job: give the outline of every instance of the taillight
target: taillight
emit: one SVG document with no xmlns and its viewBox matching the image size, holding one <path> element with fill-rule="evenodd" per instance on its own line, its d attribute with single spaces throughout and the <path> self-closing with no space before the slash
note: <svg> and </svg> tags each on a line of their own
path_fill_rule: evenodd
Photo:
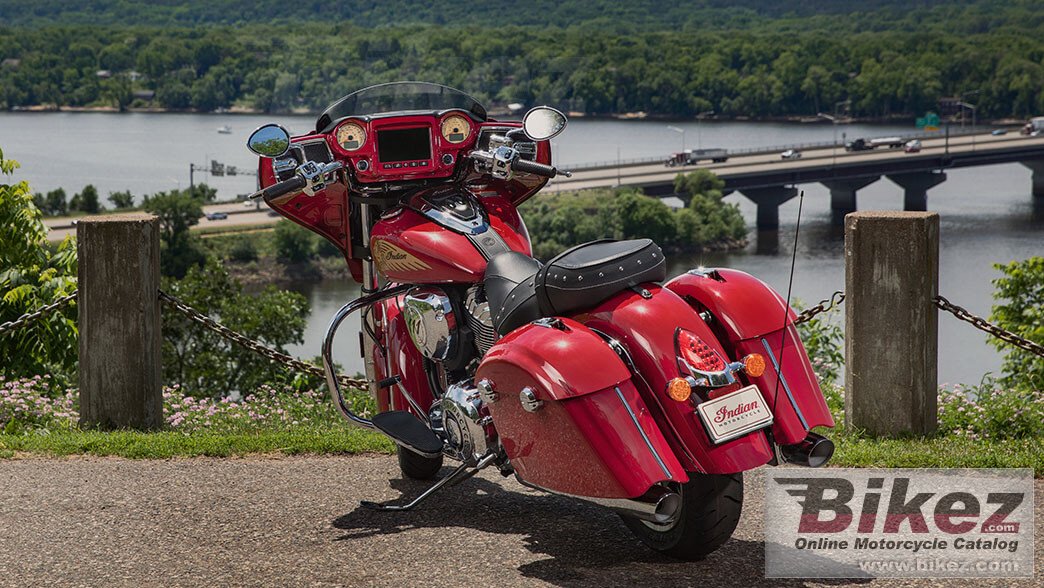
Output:
<svg viewBox="0 0 1044 588">
<path fill-rule="evenodd" d="M 726 362 L 718 353 L 692 332 L 679 328 L 676 335 L 676 343 L 679 357 L 693 369 L 703 372 L 720 372 L 726 368 Z"/>
</svg>

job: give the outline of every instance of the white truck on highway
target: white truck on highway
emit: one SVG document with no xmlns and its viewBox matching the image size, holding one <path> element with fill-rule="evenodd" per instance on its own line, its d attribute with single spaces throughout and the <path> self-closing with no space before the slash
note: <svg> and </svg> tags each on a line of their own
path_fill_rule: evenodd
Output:
<svg viewBox="0 0 1044 588">
<path fill-rule="evenodd" d="M 1035 136 L 1044 133 L 1044 116 L 1032 118 L 1021 130 L 1021 134 Z"/>
<path fill-rule="evenodd" d="M 716 163 L 727 162 L 728 156 L 726 149 L 716 148 L 709 148 L 707 149 L 691 149 L 675 153 L 664 162 L 667 167 L 694 165 L 702 161 L 710 161 Z"/>
</svg>

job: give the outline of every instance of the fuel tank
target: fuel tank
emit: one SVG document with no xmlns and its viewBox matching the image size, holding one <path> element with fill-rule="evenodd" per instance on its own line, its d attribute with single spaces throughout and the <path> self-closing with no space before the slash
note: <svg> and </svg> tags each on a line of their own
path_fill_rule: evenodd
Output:
<svg viewBox="0 0 1044 588">
<path fill-rule="evenodd" d="M 388 211 L 373 227 L 370 241 L 371 253 L 378 271 L 393 282 L 412 283 L 476 283 L 482 280 L 488 260 L 499 253 L 515 251 L 530 255 L 531 249 L 528 234 L 519 216 L 509 201 L 499 196 L 480 197 L 459 186 L 449 186 L 418 191 L 406 199 L 407 204 Z"/>
</svg>

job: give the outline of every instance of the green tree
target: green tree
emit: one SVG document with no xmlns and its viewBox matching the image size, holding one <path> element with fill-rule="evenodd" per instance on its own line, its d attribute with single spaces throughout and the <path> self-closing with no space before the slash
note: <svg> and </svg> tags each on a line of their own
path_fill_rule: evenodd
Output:
<svg viewBox="0 0 1044 588">
<path fill-rule="evenodd" d="M 244 294 L 241 284 L 231 278 L 220 262 L 212 258 L 201 267 L 190 267 L 182 280 L 165 279 L 165 290 L 202 312 L 218 318 L 225 326 L 284 352 L 286 344 L 301 343 L 309 309 L 306 299 L 300 294 L 269 287 L 256 296 Z M 169 384 L 179 384 L 187 394 L 198 397 L 224 397 L 234 392 L 248 393 L 263 384 L 291 383 L 295 378 L 282 367 L 234 344 L 178 314 L 164 316 L 164 379 Z"/>
<path fill-rule="evenodd" d="M 296 263 L 308 261 L 315 255 L 315 244 L 311 234 L 307 230 L 288 220 L 282 220 L 275 225 L 274 237 L 277 256 L 283 261 Z"/>
<path fill-rule="evenodd" d="M 47 193 L 45 200 L 46 204 L 46 213 L 50 216 L 61 216 L 67 214 L 67 195 L 63 188 L 58 188 Z"/>
<path fill-rule="evenodd" d="M 1044 345 L 1044 257 L 1032 257 L 1022 261 L 1013 261 L 1007 264 L 995 264 L 995 268 L 1001 271 L 1004 275 L 992 281 L 995 287 L 994 298 L 998 303 L 993 306 L 990 319 L 1003 328 L 1031 341 Z M 1005 353 L 1002 366 L 1004 384 L 1021 390 L 1044 390 L 1044 359 L 1028 351 L 1015 347 L 991 336 L 988 342 Z"/>
<path fill-rule="evenodd" d="M 132 85 L 129 79 L 122 75 L 115 75 L 102 83 L 102 94 L 109 103 L 117 108 L 120 112 L 124 112 L 133 100 L 133 90 Z"/>
<path fill-rule="evenodd" d="M 187 191 L 175 191 L 163 192 L 144 198 L 143 209 L 159 217 L 161 242 L 163 249 L 161 257 L 161 269 L 164 275 L 182 278 L 191 267 L 202 265 L 205 257 L 197 241 L 190 233 L 191 226 L 198 224 L 202 213 L 202 202 Z"/>
<path fill-rule="evenodd" d="M 116 209 L 124 209 L 134 207 L 134 198 L 130 191 L 117 191 L 109 193 L 108 199 Z"/>
<path fill-rule="evenodd" d="M 35 206 L 27 182 L 0 183 L 0 323 L 11 321 L 73 292 L 76 287 L 76 257 L 74 240 L 68 236 L 54 251 L 47 246 L 46 231 L 40 212 Z M 75 305 L 71 304 L 31 324 L 0 336 L 0 373 L 7 377 L 50 375 L 66 382 L 73 375 L 77 352 L 77 335 Z M 0 173 L 5 179 L 19 166 L 15 160 L 5 160 L 0 149 Z"/>
<path fill-rule="evenodd" d="M 89 214 L 98 214 L 103 208 L 100 203 L 97 190 L 94 186 L 89 184 L 79 193 L 74 196 L 69 205 L 70 210 L 79 211 Z"/>
</svg>

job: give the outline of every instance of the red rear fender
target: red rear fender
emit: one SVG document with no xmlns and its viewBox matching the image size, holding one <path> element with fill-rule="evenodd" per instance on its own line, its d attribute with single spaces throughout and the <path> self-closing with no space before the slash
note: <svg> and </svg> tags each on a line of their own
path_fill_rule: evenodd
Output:
<svg viewBox="0 0 1044 588">
<path fill-rule="evenodd" d="M 589 327 L 609 335 L 625 346 L 637 371 L 642 377 L 639 383 L 647 404 L 655 410 L 654 415 L 679 459 L 687 470 L 711 473 L 733 473 L 748 470 L 765 464 L 773 457 L 772 449 L 762 432 L 758 431 L 717 445 L 712 443 L 691 402 L 676 402 L 666 395 L 667 381 L 680 375 L 675 348 L 675 331 L 680 327 L 692 332 L 723 357 L 733 360 L 707 326 L 686 302 L 672 292 L 653 284 L 642 284 L 652 295 L 647 299 L 629 290 L 620 293 L 577 319 Z"/>
<path fill-rule="evenodd" d="M 737 359 L 751 353 L 759 353 L 766 357 L 767 368 L 762 376 L 749 381 L 759 386 L 775 414 L 774 437 L 778 444 L 793 444 L 803 440 L 811 428 L 818 426 L 834 427 L 834 423 L 807 355 L 793 323 L 796 316 L 779 294 L 759 279 L 738 270 L 719 269 L 684 274 L 667 283 L 666 287 L 684 298 L 698 310 L 710 311 L 719 327 L 722 341 Z M 782 380 L 777 384 L 776 367 L 782 346 Z M 786 319 L 785 337 L 783 327 L 784 315 Z"/>
</svg>

